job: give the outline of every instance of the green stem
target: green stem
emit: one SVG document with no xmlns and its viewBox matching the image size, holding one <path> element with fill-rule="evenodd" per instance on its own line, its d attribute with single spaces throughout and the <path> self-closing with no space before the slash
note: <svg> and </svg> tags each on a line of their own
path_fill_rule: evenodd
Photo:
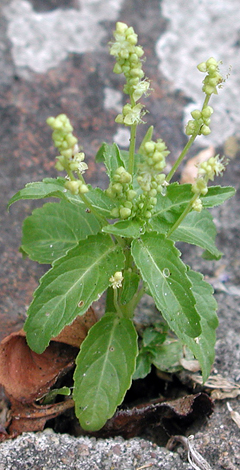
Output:
<svg viewBox="0 0 240 470">
<path fill-rule="evenodd" d="M 199 128 L 191 137 L 185 146 L 178 158 L 174 164 L 172 168 L 168 174 L 166 178 L 166 181 L 169 182 L 179 166 L 186 155 L 188 151 L 192 145 L 197 136 L 199 132 L 200 126 L 199 127 Z"/>
<path fill-rule="evenodd" d="M 185 209 L 181 215 L 174 224 L 168 232 L 166 236 L 166 238 L 169 238 L 171 234 L 175 231 L 187 215 L 191 210 L 192 208 L 192 206 L 195 201 L 199 197 L 200 193 L 196 193 L 198 194 L 194 194 L 194 195 L 189 202 Z"/>
<path fill-rule="evenodd" d="M 145 292 L 145 290 L 143 286 L 142 286 L 137 293 L 136 293 L 131 301 L 131 308 L 134 314 L 134 311 L 138 304 Z"/>
<path fill-rule="evenodd" d="M 137 124 L 133 124 L 131 127 L 131 133 L 130 140 L 129 153 L 128 172 L 132 175 L 133 175 L 134 167 L 134 160 L 135 150 L 136 138 L 136 134 Z"/>
<path fill-rule="evenodd" d="M 119 305 L 118 300 L 118 289 L 113 289 L 113 299 L 114 305 L 118 314 L 122 317 L 123 315 L 123 313 Z"/>
<path fill-rule="evenodd" d="M 166 181 L 169 183 L 172 177 L 181 163 L 184 158 L 192 145 L 194 141 L 199 134 L 199 131 L 201 127 L 201 125 L 200 124 L 198 128 L 195 132 L 191 137 L 185 146 L 178 158 L 174 164 L 172 168 L 168 174 L 166 178 Z M 206 95 L 202 108 L 202 110 L 207 106 L 211 95 Z"/>
</svg>

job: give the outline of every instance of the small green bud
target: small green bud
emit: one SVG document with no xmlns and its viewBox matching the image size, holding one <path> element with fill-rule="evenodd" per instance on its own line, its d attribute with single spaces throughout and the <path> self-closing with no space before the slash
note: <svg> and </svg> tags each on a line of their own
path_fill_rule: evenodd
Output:
<svg viewBox="0 0 240 470">
<path fill-rule="evenodd" d="M 120 217 L 123 219 L 125 219 L 131 216 L 131 209 L 125 207 L 121 207 L 119 213 L 120 213 Z"/>
<path fill-rule="evenodd" d="M 56 170 L 61 171 L 65 170 L 64 169 L 64 168 L 60 162 L 61 161 L 57 161 L 55 165 Z"/>
<path fill-rule="evenodd" d="M 120 63 L 117 63 L 114 65 L 113 72 L 117 74 L 121 74 L 123 72 L 122 67 L 118 64 Z"/>
<path fill-rule="evenodd" d="M 203 207 L 202 204 L 202 202 L 200 198 L 198 198 L 193 202 L 192 206 L 193 210 L 198 211 L 196 212 L 201 212 Z"/>
<path fill-rule="evenodd" d="M 65 188 L 70 190 L 72 194 L 76 195 L 77 193 L 78 195 L 79 187 L 81 186 L 82 182 L 80 181 L 67 181 L 64 185 Z"/>
<path fill-rule="evenodd" d="M 79 188 L 79 193 L 82 194 L 87 193 L 89 190 L 86 184 L 82 184 Z"/>
<path fill-rule="evenodd" d="M 206 125 L 203 125 L 200 130 L 200 133 L 203 135 L 209 135 L 211 133 L 211 129 Z"/>
<path fill-rule="evenodd" d="M 194 117 L 192 118 L 196 120 L 201 118 L 201 111 L 200 111 L 196 109 L 197 110 L 192 111 L 191 114 L 191 116 Z"/>
<path fill-rule="evenodd" d="M 210 106 L 205 107 L 202 111 L 202 116 L 205 118 L 209 118 L 213 113 L 213 108 Z"/>
<path fill-rule="evenodd" d="M 117 208 L 113 208 L 110 213 L 111 217 L 116 218 L 120 217 L 119 216 L 119 209 Z"/>
<path fill-rule="evenodd" d="M 127 32 L 128 27 L 125 23 L 121 22 L 117 22 L 116 25 L 116 33 L 119 33 L 121 35 L 125 35 L 126 30 Z"/>
<path fill-rule="evenodd" d="M 200 72 L 205 72 L 207 71 L 207 67 L 206 62 L 201 62 L 203 63 L 200 63 L 197 67 Z"/>
<path fill-rule="evenodd" d="M 130 201 L 134 199 L 137 194 L 136 191 L 132 190 L 128 190 L 127 193 L 127 199 Z"/>
</svg>

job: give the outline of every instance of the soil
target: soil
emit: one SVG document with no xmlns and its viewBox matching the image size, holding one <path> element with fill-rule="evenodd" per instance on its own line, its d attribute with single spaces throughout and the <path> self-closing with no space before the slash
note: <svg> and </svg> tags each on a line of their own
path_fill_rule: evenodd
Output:
<svg viewBox="0 0 240 470">
<path fill-rule="evenodd" d="M 17 68 L 11 53 L 11 45 L 7 31 L 8 23 L 6 17 L 2 16 L 3 68 L 3 73 L 0 79 L 0 113 L 1 117 L 0 136 L 1 147 L 0 160 L 1 169 L 0 173 L 1 255 L 0 273 L 1 293 L 1 324 L 0 339 L 22 327 L 26 312 L 39 278 L 45 271 L 44 267 L 22 257 L 18 250 L 21 240 L 21 225 L 24 218 L 42 203 L 23 201 L 12 206 L 9 214 L 6 210 L 6 203 L 14 193 L 30 181 L 36 181 L 48 176 L 55 176 L 54 163 L 55 152 L 52 146 L 49 130 L 45 123 L 47 116 L 66 112 L 72 121 L 89 160 L 88 182 L 103 187 L 106 182 L 103 170 L 95 167 L 94 156 L 102 140 L 110 142 L 117 129 L 115 122 L 116 110 L 107 108 L 104 104 L 103 90 L 107 88 L 120 89 L 121 81 L 118 76 L 112 74 L 112 59 L 104 51 L 87 51 L 82 54 L 69 53 L 65 59 L 45 72 L 37 73 L 32 70 Z M 184 260 L 196 270 L 200 270 L 213 285 L 219 308 L 219 327 L 217 331 L 216 358 L 212 374 L 221 376 L 240 385 L 240 325 L 239 321 L 240 305 L 240 240 L 239 236 L 240 214 L 240 157 L 239 144 L 236 138 L 237 149 L 233 152 L 226 172 L 221 180 L 221 184 L 234 186 L 238 191 L 235 197 L 212 211 L 218 229 L 217 246 L 225 254 L 220 261 L 206 261 L 201 258 L 201 250 L 194 247 L 181 245 Z M 155 135 L 165 139 L 171 151 L 170 160 L 174 161 L 186 139 L 182 131 L 182 111 L 189 98 L 178 92 L 172 92 L 167 82 L 158 70 L 158 62 L 154 48 L 159 34 L 165 30 L 166 22 L 160 13 L 158 0 L 144 2 L 145 8 L 139 8 L 138 2 L 124 2 L 118 16 L 123 21 L 131 22 L 144 39 L 141 44 L 145 47 L 147 75 L 151 77 L 154 92 L 145 102 L 150 112 L 148 124 L 157 123 Z M 239 429 L 231 417 L 226 400 L 215 400 L 215 409 L 210 419 L 195 423 L 187 432 L 195 436 L 194 442 L 197 449 L 215 469 L 236 470 L 240 468 Z M 106 34 L 102 46 L 106 48 L 115 20 L 102 22 Z M 233 411 L 239 411 L 239 397 L 228 399 Z M 162 445 L 156 433 L 153 437 L 146 431 L 145 436 Z M 150 306 L 146 303 L 139 314 L 142 318 Z M 182 458 L 187 458 L 181 446 L 177 450 Z M 46 11 L 54 8 L 54 2 L 48 1 Z M 30 3 L 35 8 L 42 3 L 35 0 Z M 200 149 L 195 145 L 191 154 L 195 153 Z M 0 0 L 0 6 L 6 5 L 8 1 Z M 217 152 L 224 154 L 224 148 L 218 148 Z M 146 132 L 142 126 L 140 134 Z M 73 9 L 76 2 L 70 2 Z M 189 468 L 185 463 L 182 468 Z"/>
</svg>

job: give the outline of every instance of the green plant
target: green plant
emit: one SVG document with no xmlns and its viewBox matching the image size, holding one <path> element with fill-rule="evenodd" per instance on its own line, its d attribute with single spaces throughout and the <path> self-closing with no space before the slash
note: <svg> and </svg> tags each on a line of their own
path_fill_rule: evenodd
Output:
<svg viewBox="0 0 240 470">
<path fill-rule="evenodd" d="M 215 175 L 221 175 L 226 166 L 224 160 L 216 156 L 201 164 L 194 184 L 171 183 L 171 179 L 197 136 L 209 134 L 210 117 L 213 111 L 208 102 L 223 80 L 219 72 L 219 64 L 213 57 L 198 66 L 199 71 L 206 73 L 203 83 L 204 101 L 202 109 L 194 111 L 186 129 L 189 140 L 169 173 L 164 173 L 168 151 L 162 139 L 152 140 L 153 126 L 148 129 L 137 152 L 135 148 L 137 126 L 143 122 L 144 106 L 139 101 L 142 96 L 151 91 L 149 80 L 145 78 L 142 68 L 143 49 L 137 43 L 137 36 L 132 27 L 119 22 L 114 33 L 115 41 L 111 44 L 110 53 L 117 59 L 113 72 L 125 75 L 126 81 L 123 91 L 131 98 L 116 119 L 118 123 L 131 127 L 130 151 L 120 150 L 116 144 L 103 143 L 96 155 L 96 162 L 104 162 L 110 182 L 105 191 L 87 184 L 83 175 L 88 168 L 66 114 L 48 118 L 47 122 L 53 130 L 53 140 L 58 150 L 56 169 L 67 173 L 67 178 L 47 178 L 40 182 L 29 183 L 10 199 L 9 205 L 22 199 L 60 198 L 60 203 L 48 203 L 37 209 L 24 221 L 21 251 L 35 261 L 53 265 L 42 278 L 28 311 L 28 317 L 24 326 L 30 348 L 40 355 L 56 335 L 79 315 L 83 315 L 94 301 L 107 291 L 105 314 L 90 330 L 82 345 L 76 360 L 73 395 L 76 406 L 76 414 L 83 428 L 92 432 L 100 429 L 113 414 L 130 386 L 132 378 L 141 378 L 148 374 L 152 364 L 163 370 L 176 370 L 180 367 L 179 358 L 194 355 L 201 365 L 204 382 L 209 375 L 214 358 L 215 332 L 218 322 L 212 287 L 203 280 L 203 276 L 183 263 L 174 242 L 182 241 L 201 247 L 208 258 L 219 259 L 221 254 L 215 245 L 216 230 L 212 217 L 207 209 L 222 203 L 235 193 L 232 187 L 208 186 L 208 182 L 214 180 Z M 144 293 L 152 296 L 159 313 L 159 323 L 145 330 L 139 342 L 141 348 L 138 353 L 138 336 L 134 323 L 134 311 Z"/>
</svg>

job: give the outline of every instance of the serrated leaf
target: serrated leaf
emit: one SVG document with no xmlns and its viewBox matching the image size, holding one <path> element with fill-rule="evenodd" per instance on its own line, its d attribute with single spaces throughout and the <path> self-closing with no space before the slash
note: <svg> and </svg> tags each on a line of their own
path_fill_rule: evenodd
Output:
<svg viewBox="0 0 240 470">
<path fill-rule="evenodd" d="M 152 228 L 160 233 L 166 233 L 179 217 L 191 199 L 193 195 L 190 184 L 180 184 L 176 182 L 170 184 L 167 188 L 166 195 L 158 194 L 157 197 L 157 204 L 151 222 Z M 233 187 L 210 186 L 207 195 L 201 197 L 204 208 L 213 207 L 222 203 L 234 195 L 235 191 Z"/>
<path fill-rule="evenodd" d="M 102 189 L 98 188 L 92 188 L 85 196 L 90 202 L 99 215 L 102 215 L 103 217 L 110 218 L 110 213 L 112 209 L 116 207 L 116 204 L 110 198 Z"/>
<path fill-rule="evenodd" d="M 76 316 L 84 314 L 92 303 L 105 291 L 110 284 L 109 279 L 116 271 L 120 271 L 124 265 L 124 256 L 120 248 L 114 244 L 110 236 L 104 234 L 90 235 L 86 240 L 80 241 L 78 245 L 69 251 L 66 256 L 57 260 L 52 267 L 41 279 L 40 285 L 35 292 L 35 297 L 28 310 L 28 316 L 24 328 L 27 334 L 27 340 L 31 349 L 40 354 L 44 351 L 52 337 L 57 336 L 64 327 L 72 323 Z"/>
<path fill-rule="evenodd" d="M 145 230 L 144 225 L 146 224 L 136 219 L 131 219 L 129 220 L 123 221 L 119 221 L 113 224 L 108 225 L 102 228 L 103 232 L 123 237 L 130 238 L 138 238 L 142 232 L 143 234 Z"/>
<path fill-rule="evenodd" d="M 187 335 L 194 337 L 198 336 L 201 332 L 199 315 L 196 310 L 195 305 L 195 299 L 191 291 L 192 286 L 186 272 L 186 267 L 179 257 L 180 252 L 176 248 L 171 240 L 167 239 L 162 235 L 155 233 L 147 233 L 139 239 L 135 239 L 132 243 L 132 254 L 135 262 L 140 271 L 144 281 L 146 282 L 157 307 L 161 312 L 171 329 L 176 332 L 176 330 L 183 332 Z"/>
<path fill-rule="evenodd" d="M 10 200 L 8 204 L 8 208 L 15 202 L 26 199 L 40 199 L 48 197 L 63 197 L 62 194 L 64 190 L 64 185 L 66 181 L 64 178 L 56 178 L 58 179 L 50 178 L 46 178 L 42 181 L 38 182 L 27 183 L 25 187 L 16 193 Z"/>
<path fill-rule="evenodd" d="M 74 379 L 75 383 L 73 396 L 75 401 L 75 411 L 78 418 L 83 429 L 90 431 L 96 431 L 102 428 L 106 421 L 112 417 L 117 407 L 122 401 L 126 392 L 130 386 L 133 372 L 135 368 L 136 358 L 138 350 L 137 345 L 137 335 L 132 321 L 126 318 L 120 318 L 114 313 L 104 314 L 104 317 L 91 328 L 88 335 L 82 344 L 80 352 L 76 360 L 77 366 L 74 375 Z"/>
<path fill-rule="evenodd" d="M 140 279 L 138 274 L 137 274 L 133 272 L 125 271 L 124 273 L 124 277 L 122 290 L 120 296 L 120 300 L 123 305 L 128 303 L 129 302 L 130 302 L 134 295 L 137 291 Z"/>
<path fill-rule="evenodd" d="M 151 222 L 152 228 L 160 233 L 166 233 L 170 227 L 174 224 L 181 214 L 192 197 L 194 195 L 191 191 L 191 185 L 185 184 L 171 183 L 167 188 L 166 195 L 162 195 L 160 192 L 157 196 L 157 202 L 154 213 L 152 217 Z"/>
<path fill-rule="evenodd" d="M 200 364 L 202 369 L 203 381 L 205 382 L 210 374 L 215 355 L 214 347 L 216 340 L 216 335 L 215 331 L 218 325 L 218 319 L 216 313 L 217 303 L 213 296 L 213 287 L 203 280 L 203 276 L 199 273 L 188 269 L 188 276 L 192 283 L 192 291 L 196 301 L 196 308 L 201 318 L 200 322 L 202 331 L 198 338 L 193 339 L 184 334 L 179 335 L 180 338 L 188 347 L 196 357 Z"/>
<path fill-rule="evenodd" d="M 201 197 L 203 205 L 203 207 L 213 207 L 219 205 L 223 203 L 227 200 L 235 195 L 236 191 L 233 187 L 229 186 L 224 187 L 222 186 L 216 185 L 218 186 L 210 186 L 208 189 L 208 193 L 204 196 Z"/>
<path fill-rule="evenodd" d="M 120 166 L 124 166 L 124 163 L 121 158 L 120 151 L 116 143 L 111 144 L 103 143 L 97 153 L 95 158 L 97 163 L 98 162 L 104 162 L 104 163 L 106 167 L 107 173 L 110 179 L 111 180 L 116 171 Z"/>
<path fill-rule="evenodd" d="M 215 245 L 216 229 L 212 216 L 207 209 L 200 212 L 194 211 L 188 214 L 178 228 L 173 232 L 169 238 L 175 241 L 182 241 L 187 243 L 196 245 L 208 251 L 213 255 L 215 259 L 221 259 L 222 254 Z"/>
<path fill-rule="evenodd" d="M 58 203 L 47 203 L 41 208 L 35 209 L 30 217 L 25 219 L 23 226 L 23 233 L 21 250 L 28 254 L 31 259 L 42 263 L 51 264 L 57 259 L 65 255 L 67 251 L 77 245 L 79 241 L 85 239 L 90 235 L 98 233 L 101 228 L 99 221 L 93 214 L 86 212 L 84 205 L 74 205 L 63 200 Z"/>
<path fill-rule="evenodd" d="M 74 195 L 68 190 L 64 186 L 67 181 L 63 178 L 47 178 L 40 182 L 27 183 L 26 186 L 15 194 L 10 200 L 8 204 L 8 209 L 16 201 L 28 199 L 40 199 L 52 197 L 63 199 L 77 205 L 82 205 L 86 207 L 79 195 Z M 116 205 L 107 195 L 106 193 L 99 188 L 93 188 L 88 184 L 89 192 L 85 196 L 97 211 L 99 215 L 106 217 L 110 217 L 110 212 Z"/>
</svg>

